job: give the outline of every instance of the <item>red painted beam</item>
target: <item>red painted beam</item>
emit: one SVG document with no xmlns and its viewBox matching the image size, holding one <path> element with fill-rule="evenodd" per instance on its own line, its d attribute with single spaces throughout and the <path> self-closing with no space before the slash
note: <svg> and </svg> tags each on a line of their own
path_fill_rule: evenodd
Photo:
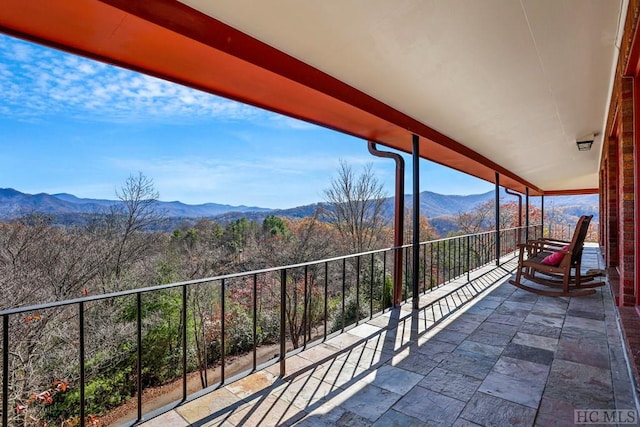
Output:
<svg viewBox="0 0 640 427">
<path fill-rule="evenodd" d="M 599 194 L 600 190 L 599 188 L 588 188 L 586 189 L 564 190 L 549 190 L 544 192 L 544 196 L 563 196 L 578 195 L 582 195 Z"/>
</svg>

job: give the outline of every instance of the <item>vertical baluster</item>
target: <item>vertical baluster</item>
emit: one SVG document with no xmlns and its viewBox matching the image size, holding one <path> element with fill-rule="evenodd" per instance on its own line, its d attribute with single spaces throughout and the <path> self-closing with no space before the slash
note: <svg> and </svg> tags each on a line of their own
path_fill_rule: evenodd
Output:
<svg viewBox="0 0 640 427">
<path fill-rule="evenodd" d="M 433 274 L 434 270 L 433 265 L 434 256 L 433 258 L 434 252 L 433 247 L 433 243 L 429 243 L 429 247 L 430 251 L 429 250 L 430 255 L 429 274 L 429 287 L 430 291 L 432 289 L 434 284 L 433 279 Z"/>
<path fill-rule="evenodd" d="M 226 333 L 226 324 L 225 320 L 226 314 L 225 299 L 225 279 L 222 279 L 221 282 L 220 294 L 221 298 L 220 305 L 221 303 L 221 345 L 220 349 L 221 355 L 221 366 L 220 370 L 221 378 L 221 383 L 224 384 L 225 382 L 225 353 L 226 341 L 225 337 Z"/>
<path fill-rule="evenodd" d="M 253 333 L 253 372 L 257 369 L 257 311 L 257 274 L 254 274 L 253 277 Z"/>
<path fill-rule="evenodd" d="M 471 245 L 470 239 L 471 239 L 470 235 L 466 235 L 466 262 L 467 278 L 467 282 L 470 282 L 470 243 Z"/>
<path fill-rule="evenodd" d="M 408 298 L 408 286 L 409 280 L 408 276 L 409 272 L 409 259 L 406 248 L 402 249 L 401 249 L 404 253 L 403 258 L 404 256 L 404 270 L 405 268 L 404 275 L 404 301 L 406 302 Z"/>
<path fill-rule="evenodd" d="M 436 245 L 436 286 L 440 286 L 441 270 L 442 269 L 441 262 L 442 256 L 441 249 L 440 247 L 442 242 L 438 241 Z"/>
<path fill-rule="evenodd" d="M 325 267 L 324 272 L 325 276 L 324 287 L 324 321 L 323 319 L 324 325 L 324 339 L 326 340 L 327 335 L 327 331 L 328 303 L 328 271 L 329 273 L 328 266 L 328 262 L 325 261 Z"/>
<path fill-rule="evenodd" d="M 346 258 L 343 258 L 342 271 L 342 301 L 341 324 L 341 328 L 342 332 L 344 332 L 345 324 L 345 312 L 346 308 L 345 304 L 346 290 Z"/>
<path fill-rule="evenodd" d="M 137 418 L 139 422 L 142 418 L 142 394 L 143 390 L 142 381 L 142 313 L 141 292 L 136 292 L 136 305 L 137 311 L 136 315 L 137 331 Z"/>
<path fill-rule="evenodd" d="M 386 278 L 387 258 L 387 251 L 383 252 L 383 259 L 382 280 L 382 291 L 381 296 L 382 294 L 382 299 L 381 303 L 384 303 L 384 289 L 386 282 Z M 393 303 L 393 295 L 392 297 L 392 305 Z M 393 289 L 392 291 L 392 296 L 393 294 Z"/>
<path fill-rule="evenodd" d="M 374 275 L 374 263 L 375 259 L 374 257 L 374 253 L 371 254 L 370 276 L 370 318 L 372 318 L 373 314 L 373 295 Z"/>
<path fill-rule="evenodd" d="M 307 339 L 307 332 L 306 332 L 309 319 L 308 320 L 307 314 L 307 310 L 308 306 L 307 302 L 308 288 L 308 267 L 309 266 L 305 265 L 304 270 L 304 285 L 303 308 L 303 329 L 302 327 L 303 333 L 303 346 L 306 347 Z"/>
<path fill-rule="evenodd" d="M 4 314 L 3 319 L 3 384 L 2 388 L 3 392 L 2 403 L 2 427 L 8 427 L 8 403 L 9 395 L 8 397 L 9 389 L 9 316 Z"/>
<path fill-rule="evenodd" d="M 187 396 L 187 289 L 186 285 L 182 285 L 182 310 L 181 314 L 182 332 L 182 400 L 186 402 Z M 206 368 L 206 362 L 205 365 Z"/>
<path fill-rule="evenodd" d="M 307 341 L 311 341 L 312 313 L 312 302 L 313 288 L 315 281 L 311 280 L 309 284 L 309 292 L 307 308 L 307 321 L 306 326 L 308 337 Z M 305 275 L 307 275 L 307 271 L 308 267 L 305 265 Z M 315 272 L 313 276 L 315 278 Z M 314 272 L 316 271 L 314 267 Z"/>
<path fill-rule="evenodd" d="M 360 269 L 361 257 L 357 255 L 356 260 L 356 324 L 359 324 L 360 316 Z"/>
<path fill-rule="evenodd" d="M 452 270 L 451 272 L 452 264 L 452 256 L 451 258 L 452 245 L 450 240 L 446 240 L 447 246 L 447 264 L 448 262 L 447 270 L 448 278 L 447 282 L 451 280 L 452 278 Z"/>
<path fill-rule="evenodd" d="M 283 268 L 281 271 L 281 280 L 280 289 L 281 293 L 280 310 L 280 376 L 284 377 L 286 374 L 285 358 L 286 348 L 286 312 L 285 314 L 286 306 L 286 286 L 287 274 L 286 269 Z"/>
<path fill-rule="evenodd" d="M 423 294 L 426 293 L 427 263 L 427 243 L 426 241 L 423 245 Z"/>
<path fill-rule="evenodd" d="M 82 300 L 79 304 L 79 342 L 80 350 L 79 348 L 80 380 L 80 426 L 84 427 L 86 414 L 85 397 L 85 351 L 84 310 L 84 303 Z M 140 419 L 140 409 L 138 412 L 138 419 Z"/>
<path fill-rule="evenodd" d="M 461 251 L 460 244 L 461 240 L 460 238 L 456 238 L 455 242 L 456 266 L 455 276 L 456 278 L 461 275 Z"/>
</svg>

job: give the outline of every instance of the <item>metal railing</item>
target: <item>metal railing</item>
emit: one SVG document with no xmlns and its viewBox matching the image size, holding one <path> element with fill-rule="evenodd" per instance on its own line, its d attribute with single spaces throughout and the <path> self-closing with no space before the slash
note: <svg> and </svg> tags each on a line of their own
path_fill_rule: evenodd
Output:
<svg viewBox="0 0 640 427">
<path fill-rule="evenodd" d="M 575 230 L 576 222 L 571 223 L 553 223 L 549 224 L 547 232 L 545 233 L 549 238 L 568 241 L 572 239 Z M 585 241 L 588 242 L 599 242 L 599 226 L 598 222 L 591 220 Z"/>
<path fill-rule="evenodd" d="M 269 365 L 279 363 L 280 375 L 286 375 L 286 357 L 311 344 L 343 332 L 358 322 L 390 309 L 393 296 L 391 276 L 394 251 L 404 251 L 404 299 L 412 298 L 411 245 L 304 263 L 111 293 L 0 311 L 2 322 L 2 426 L 21 425 L 28 409 L 24 404 L 41 390 L 18 390 L 16 385 L 27 372 L 20 365 L 21 359 L 10 350 L 22 344 L 30 327 L 45 327 L 49 337 L 59 335 L 59 345 L 78 350 L 72 371 L 56 371 L 51 374 L 52 381 L 61 375 L 77 394 L 77 423 L 83 427 L 91 414 L 89 407 L 97 397 L 88 395 L 88 385 L 101 375 L 99 368 L 103 339 L 110 333 L 121 338 L 118 348 L 122 353 L 120 363 L 135 386 L 130 391 L 136 400 L 136 414 L 131 423 L 137 423 Z M 480 233 L 420 243 L 420 288 L 423 293 L 464 275 L 469 282 L 471 272 L 495 260 L 496 231 Z M 143 394 L 155 367 L 153 360 L 162 353 L 174 363 L 156 369 L 173 369 L 182 383 L 180 400 L 143 412 Z M 525 227 L 500 230 L 501 256 L 515 251 L 518 243 L 524 240 Z M 157 334 L 167 329 L 174 331 L 169 348 L 148 348 L 158 341 Z M 470 299 L 457 290 L 442 298 L 438 304 L 463 304 Z M 529 238 L 541 237 L 542 226 L 530 226 Z M 30 342 L 31 351 L 44 351 L 38 342 Z M 189 385 L 192 373 L 198 373 L 197 386 Z"/>
<path fill-rule="evenodd" d="M 466 274 L 468 282 L 470 273 L 479 268 L 496 260 L 496 231 L 489 231 L 480 233 L 458 236 L 424 242 L 420 243 L 420 268 L 421 276 L 418 281 L 422 284 L 420 290 L 423 294 L 434 287 L 448 282 Z M 500 257 L 505 256 L 517 250 L 517 245 L 525 241 L 526 237 L 526 227 L 517 227 L 500 230 Z M 404 302 L 413 297 L 411 285 L 412 280 L 410 264 L 412 245 L 406 245 L 402 247 L 405 252 L 403 258 L 405 262 L 404 273 Z M 542 225 L 529 226 L 528 239 L 534 239 L 542 237 Z"/>
</svg>

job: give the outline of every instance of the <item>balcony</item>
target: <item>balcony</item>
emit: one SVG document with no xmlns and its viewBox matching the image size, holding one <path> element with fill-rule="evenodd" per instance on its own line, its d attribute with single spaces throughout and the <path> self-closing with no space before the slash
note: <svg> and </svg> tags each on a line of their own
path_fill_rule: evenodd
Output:
<svg viewBox="0 0 640 427">
<path fill-rule="evenodd" d="M 600 288 L 595 295 L 571 299 L 538 297 L 514 289 L 504 282 L 514 267 L 508 253 L 498 251 L 503 260 L 493 267 L 493 248 L 467 256 L 477 240 L 441 243 L 447 258 L 433 257 L 440 244 L 423 247 L 422 290 L 416 311 L 406 304 L 418 291 L 404 288 L 405 304 L 391 311 L 371 305 L 353 328 L 345 320 L 345 299 L 353 289 L 358 310 L 361 273 L 369 259 L 386 271 L 398 249 L 322 262 L 316 277 L 329 283 L 329 270 L 336 281 L 331 291 L 342 300 L 342 322 L 336 334 L 328 333 L 326 323 L 311 333 L 306 323 L 296 346 L 288 343 L 284 310 L 280 310 L 279 350 L 258 356 L 254 322 L 253 355 L 246 378 L 241 368 L 227 368 L 223 349 L 215 377 L 204 379 L 204 390 L 195 392 L 186 387 L 187 341 L 178 348 L 176 372 L 183 371 L 182 400 L 158 410 L 143 406 L 140 376 L 144 330 L 141 305 L 150 293 L 167 292 L 182 305 L 182 325 L 186 325 L 187 289 L 211 287 L 224 316 L 227 286 L 250 286 L 264 276 L 285 290 L 292 273 L 304 291 L 300 304 L 307 310 L 307 265 L 86 298 L 3 313 L 3 426 L 9 425 L 9 329 L 48 310 L 68 313 L 77 334 L 70 344 L 79 351 L 80 424 L 85 424 L 85 357 L 93 354 L 90 329 L 85 337 L 85 315 L 100 309 L 102 301 L 125 299 L 132 312 L 129 350 L 138 356 L 134 374 L 137 416 L 131 422 L 184 425 L 295 423 L 318 425 L 386 424 L 390 417 L 413 417 L 415 423 L 565 425 L 588 416 L 574 409 L 620 409 L 606 420 L 624 422 L 627 409 L 638 408 L 618 322 L 637 321 L 638 287 L 638 184 L 633 111 L 638 111 L 637 85 L 639 65 L 637 1 L 577 3 L 497 2 L 491 7 L 477 4 L 409 2 L 414 9 L 399 10 L 395 4 L 316 12 L 316 3 L 298 7 L 262 5 L 259 13 L 246 14 L 241 2 L 166 1 L 141 4 L 116 0 L 61 2 L 10 0 L 0 14 L 0 31 L 163 78 L 295 117 L 447 165 L 526 195 L 601 193 L 603 265 L 595 247 L 584 267 L 604 267 L 621 278 L 613 290 L 621 309 L 615 311 L 611 289 Z M 576 156 L 575 142 L 588 132 L 595 138 L 595 149 Z M 640 342 L 632 328 L 625 328 L 629 345 Z M 372 35 L 380 36 L 380 49 L 371 49 Z M 287 296 L 281 290 L 277 297 L 284 308 Z M 453 265 L 437 264 L 452 257 L 459 261 Z M 223 325 L 220 347 L 225 349 Z M 410 269 L 404 266 L 406 286 Z"/>
<path fill-rule="evenodd" d="M 174 288 L 183 292 L 201 285 L 222 289 L 223 305 L 233 302 L 232 282 L 274 273 L 289 287 L 296 270 L 317 270 L 336 281 L 342 303 L 334 334 L 329 332 L 326 313 L 319 328 L 311 328 L 311 319 L 305 316 L 298 345 L 292 345 L 290 321 L 281 317 L 280 347 L 272 357 L 257 346 L 255 321 L 253 355 L 247 353 L 244 364 L 232 361 L 234 355 L 226 351 L 219 355 L 202 387 L 187 390 L 187 369 L 183 370 L 182 397 L 162 407 L 157 401 L 146 399 L 140 379 L 144 364 L 142 316 L 138 316 L 137 344 L 132 347 L 139 361 L 132 381 L 137 381 L 136 415 L 108 419 L 112 424 L 173 425 L 414 425 L 463 425 L 471 421 L 483 425 L 568 425 L 584 413 L 575 410 L 619 410 L 616 416 L 637 416 L 635 385 L 627 359 L 611 289 L 607 285 L 588 297 L 558 298 L 539 296 L 516 288 L 507 283 L 518 263 L 513 250 L 524 229 L 501 230 L 501 261 L 491 258 L 493 232 L 422 243 L 421 248 L 421 284 L 417 311 L 413 307 L 411 291 L 405 286 L 405 302 L 398 307 L 375 312 L 372 298 L 368 313 L 349 326 L 345 320 L 345 300 L 355 292 L 364 307 L 367 293 L 373 291 L 359 271 L 373 271 L 376 264 L 383 263 L 385 272 L 393 268 L 386 261 L 393 249 L 240 275 L 129 291 L 1 312 L 4 324 L 3 397 L 13 388 L 7 379 L 15 377 L 9 370 L 8 331 L 26 314 L 44 313 L 51 308 L 80 310 L 79 329 L 80 378 L 69 386 L 85 390 L 90 345 L 84 319 L 97 304 L 135 296 L 139 314 L 142 298 Z M 599 248 L 592 244 L 583 253 L 583 270 L 604 268 Z M 182 348 L 184 368 L 193 349 L 192 342 Z M 323 296 L 313 296 L 327 302 L 328 289 L 337 288 L 327 279 Z M 306 281 L 303 313 L 311 313 Z M 283 307 L 291 302 L 291 289 L 285 290 Z M 342 265 L 342 270 L 331 276 L 326 272 Z M 533 237 L 539 234 L 538 225 L 529 229 Z M 256 308 L 251 318 L 260 317 Z M 225 315 L 221 316 L 224 336 Z M 7 397 L 2 408 L 10 406 Z M 88 415 L 83 404 L 80 412 Z"/>
<path fill-rule="evenodd" d="M 276 366 L 262 370 L 194 400 L 142 425 L 148 426 L 227 425 L 298 425 L 302 426 L 361 425 L 468 425 L 472 422 L 485 425 L 572 425 L 583 409 L 619 409 L 624 416 L 637 409 L 633 384 L 622 343 L 617 315 L 609 287 L 599 288 L 595 295 L 579 298 L 552 298 L 535 295 L 515 288 L 506 282 L 515 264 L 512 258 L 499 267 L 487 266 L 474 275 L 492 275 L 492 283 L 487 290 L 438 323 L 438 307 L 433 311 L 434 303 L 443 294 L 462 285 L 464 281 L 455 281 L 420 297 L 421 310 L 414 312 L 408 304 L 367 321 L 344 333 L 287 358 L 286 376 L 280 377 Z M 584 269 L 603 267 L 599 250 L 591 245 L 584 250 Z"/>
</svg>

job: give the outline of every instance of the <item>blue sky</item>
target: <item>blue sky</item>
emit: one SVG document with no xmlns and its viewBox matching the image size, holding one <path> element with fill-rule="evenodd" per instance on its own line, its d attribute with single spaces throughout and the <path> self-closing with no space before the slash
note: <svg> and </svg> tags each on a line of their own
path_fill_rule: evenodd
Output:
<svg viewBox="0 0 640 427">
<path fill-rule="evenodd" d="M 70 193 L 79 197 L 112 199 L 129 175 L 141 172 L 152 180 L 162 200 L 197 204 L 209 202 L 277 208 L 286 208 L 323 201 L 323 193 L 335 176 L 341 159 L 358 171 L 370 163 L 389 196 L 394 190 L 394 165 L 391 160 L 375 158 L 368 153 L 366 141 L 150 77 L 0 35 L 0 91 L 3 100 L 0 106 L 0 188 L 9 187 L 27 193 Z M 422 159 L 420 189 L 447 194 L 474 194 L 493 190 L 493 185 Z M 406 193 L 411 194 L 411 159 L 407 157 Z"/>
</svg>

